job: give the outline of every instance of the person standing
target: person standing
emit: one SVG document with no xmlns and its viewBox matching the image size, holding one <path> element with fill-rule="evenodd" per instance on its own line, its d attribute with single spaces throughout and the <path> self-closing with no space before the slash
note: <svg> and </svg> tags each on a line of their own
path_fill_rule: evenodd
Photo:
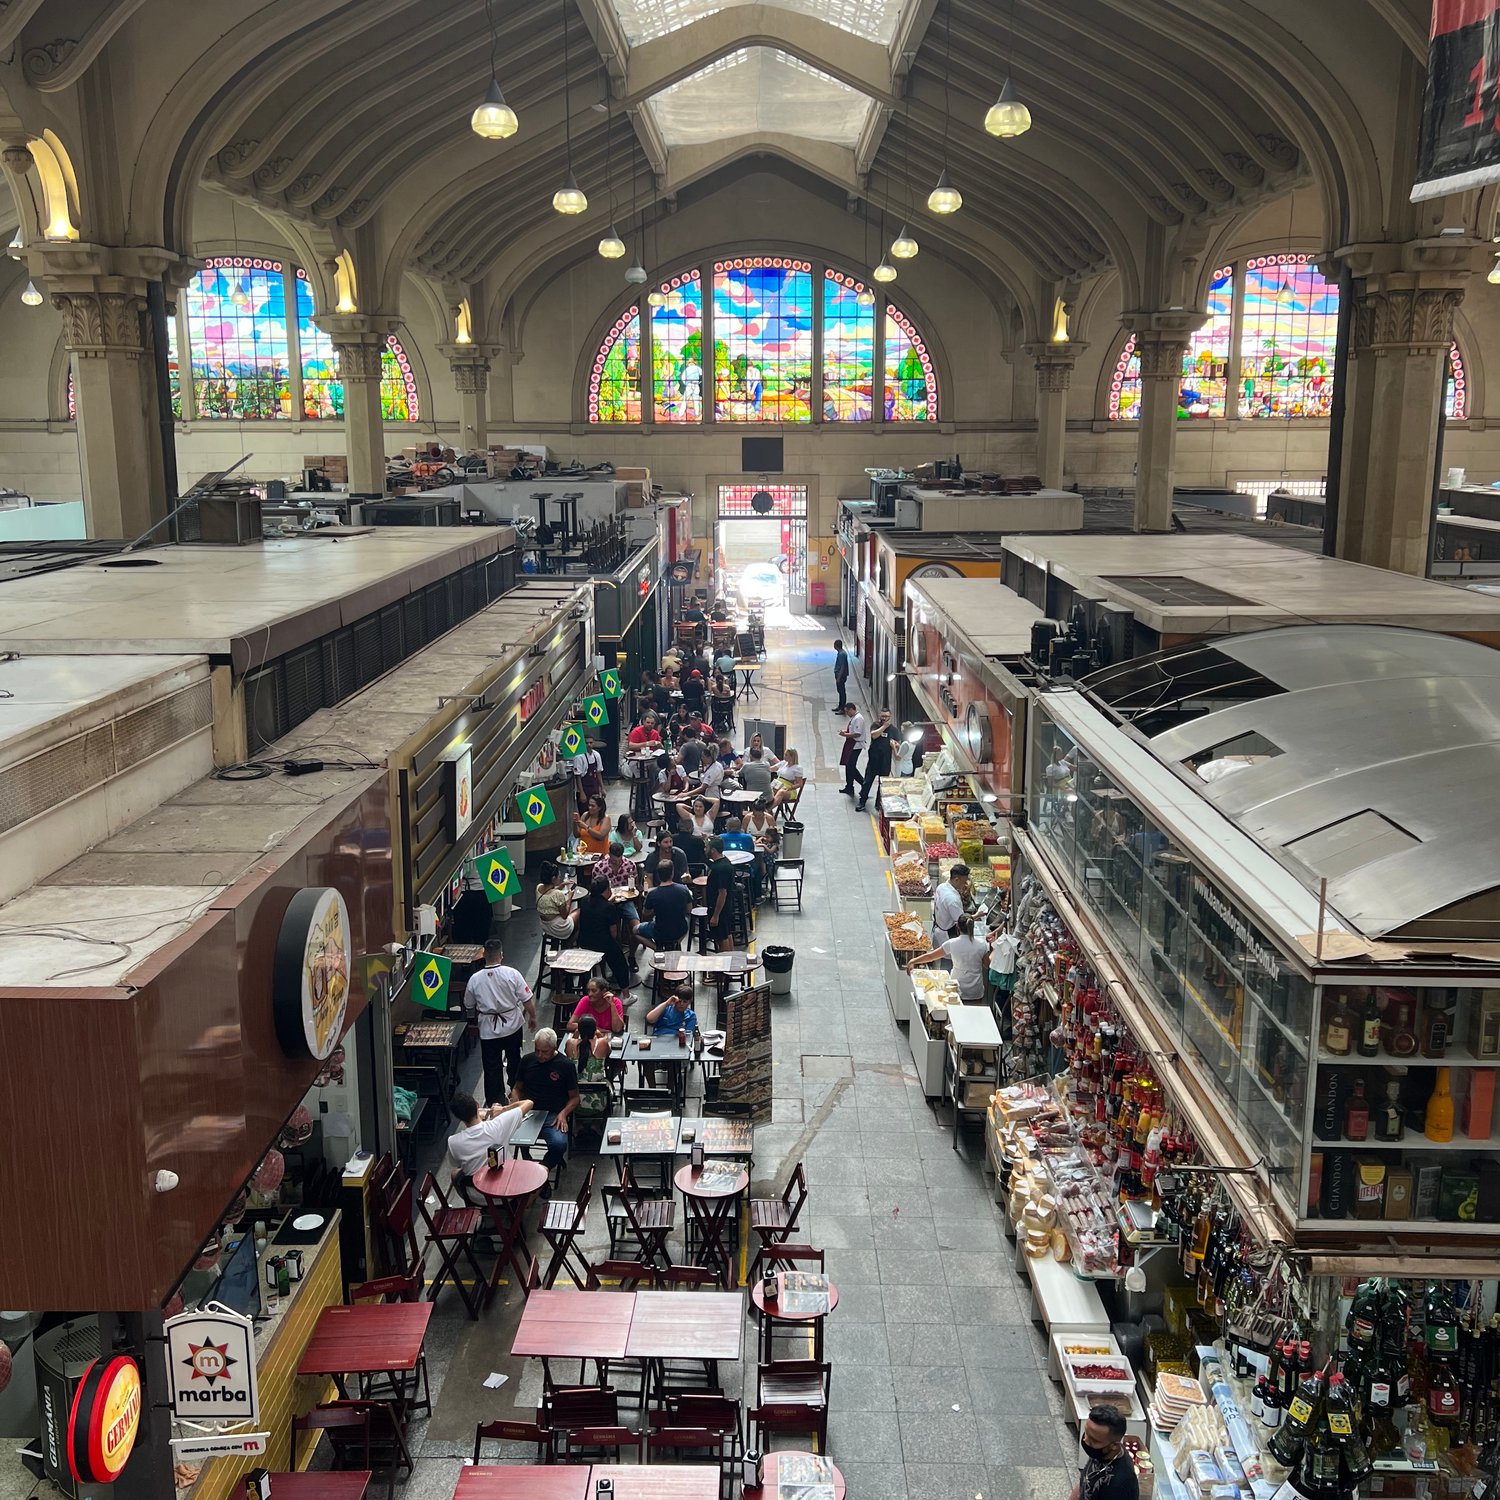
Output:
<svg viewBox="0 0 1500 1500">
<path fill-rule="evenodd" d="M 723 843 L 716 837 L 709 837 L 704 845 L 710 860 L 705 900 L 708 908 L 707 924 L 710 942 L 722 952 L 731 948 L 733 931 L 734 867 L 725 856 Z"/>
<path fill-rule="evenodd" d="M 1139 1500 L 1139 1486 L 1133 1462 L 1124 1450 L 1122 1440 L 1126 1431 L 1126 1418 L 1117 1408 L 1100 1403 L 1092 1406 L 1080 1433 L 1080 1445 L 1086 1457 L 1079 1479 L 1070 1493 L 1069 1500 Z"/>
<path fill-rule="evenodd" d="M 872 733 L 857 806 L 861 811 L 866 808 L 871 789 L 878 777 L 890 775 L 896 738 L 896 733 L 891 722 L 892 716 L 890 710 L 882 710 Z"/>
<path fill-rule="evenodd" d="M 959 919 L 953 936 L 931 950 L 913 958 L 906 965 L 907 970 L 945 958 L 949 960 L 960 1000 L 965 1003 L 982 1003 L 986 998 L 986 959 L 990 945 L 974 935 L 972 918 L 965 916 Z"/>
<path fill-rule="evenodd" d="M 849 659 L 842 640 L 837 638 L 834 643 L 834 680 L 839 696 L 839 701 L 834 711 L 841 712 L 845 710 L 847 702 L 846 688 L 849 675 Z"/>
<path fill-rule="evenodd" d="M 845 783 L 840 793 L 854 798 L 856 790 L 857 768 L 860 755 L 869 747 L 869 735 L 867 721 L 854 703 L 846 703 L 844 707 L 847 723 L 839 733 L 844 742 L 840 760 L 845 773 Z"/>
<path fill-rule="evenodd" d="M 521 1064 L 522 1024 L 535 1028 L 536 1014 L 530 986 L 520 972 L 504 963 L 504 943 L 494 939 L 485 944 L 485 966 L 470 977 L 464 991 L 464 1011 L 478 1022 L 486 1101 L 491 1107 L 504 1102 L 507 1096 L 505 1085 L 506 1069 L 513 1090 Z"/>
<path fill-rule="evenodd" d="M 947 879 L 936 888 L 933 897 L 933 947 L 939 947 L 958 931 L 959 924 L 971 909 L 970 872 L 964 863 L 955 863 L 951 868 Z"/>
</svg>

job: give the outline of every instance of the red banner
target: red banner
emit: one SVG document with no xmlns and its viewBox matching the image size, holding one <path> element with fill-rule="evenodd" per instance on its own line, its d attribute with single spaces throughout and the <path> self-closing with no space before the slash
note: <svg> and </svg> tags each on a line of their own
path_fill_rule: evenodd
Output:
<svg viewBox="0 0 1500 1500">
<path fill-rule="evenodd" d="M 1465 191 L 1500 179 L 1500 0 L 1434 0 L 1424 111 L 1412 200 L 1416 201 Z"/>
</svg>

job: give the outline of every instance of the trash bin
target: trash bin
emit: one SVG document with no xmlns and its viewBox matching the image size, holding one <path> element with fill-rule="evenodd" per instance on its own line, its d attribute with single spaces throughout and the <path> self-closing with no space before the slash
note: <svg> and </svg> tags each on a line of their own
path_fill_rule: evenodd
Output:
<svg viewBox="0 0 1500 1500">
<path fill-rule="evenodd" d="M 777 945 L 769 945 L 763 950 L 762 959 L 767 973 L 770 977 L 770 988 L 773 995 L 790 995 L 792 990 L 792 982 L 791 978 L 794 960 L 794 950 L 789 947 Z"/>
<path fill-rule="evenodd" d="M 789 820 L 783 827 L 779 858 L 793 860 L 802 859 L 802 843 L 805 826 L 795 820 Z"/>
</svg>

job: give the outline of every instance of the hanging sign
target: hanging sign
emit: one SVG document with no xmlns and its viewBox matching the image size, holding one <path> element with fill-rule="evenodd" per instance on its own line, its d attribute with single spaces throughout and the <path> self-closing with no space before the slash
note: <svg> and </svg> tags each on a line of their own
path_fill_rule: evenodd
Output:
<svg viewBox="0 0 1500 1500">
<path fill-rule="evenodd" d="M 603 727 L 609 720 L 608 701 L 602 694 L 583 698 L 582 705 L 585 720 L 592 727 Z"/>
<path fill-rule="evenodd" d="M 472 771 L 472 752 L 469 744 L 465 743 L 450 750 L 444 754 L 448 815 L 448 829 L 450 841 L 456 842 L 472 825 L 474 814 Z"/>
<path fill-rule="evenodd" d="M 516 795 L 516 804 L 522 820 L 528 830 L 535 830 L 552 824 L 557 820 L 545 786 L 538 786 L 520 791 Z"/>
<path fill-rule="evenodd" d="M 129 1459 L 139 1429 L 143 1395 L 139 1366 L 132 1357 L 120 1356 L 92 1361 L 79 1381 L 69 1415 L 67 1437 L 69 1467 L 74 1479 L 85 1484 L 111 1484 L 120 1475 Z"/>
<path fill-rule="evenodd" d="M 508 851 L 502 847 L 487 854 L 478 856 L 474 859 L 474 869 L 484 888 L 487 898 L 493 903 L 516 895 L 520 886 L 519 877 Z"/>
<path fill-rule="evenodd" d="M 217 1305 L 210 1310 L 181 1313 L 165 1322 L 166 1358 L 172 1411 L 179 1418 L 255 1422 L 259 1412 L 252 1320 Z M 237 1442 L 253 1435 L 239 1434 L 232 1440 Z"/>
<path fill-rule="evenodd" d="M 1500 25 L 1500 0 L 1433 0 L 1427 79 L 1412 201 L 1417 201 L 1470 190 L 1500 179 Z"/>
<path fill-rule="evenodd" d="M 242 1458 L 260 1456 L 267 1452 L 270 1434 L 266 1432 L 242 1432 L 195 1437 L 175 1437 L 169 1440 L 174 1457 L 179 1460 L 203 1460 L 220 1457 L 233 1457 Z"/>
<path fill-rule="evenodd" d="M 297 892 L 289 903 L 279 931 L 273 957 L 272 986 L 273 1013 L 278 1041 L 288 1056 L 327 1060 L 342 1035 L 353 962 L 350 918 L 342 895 L 335 888 L 308 888 Z"/>
</svg>

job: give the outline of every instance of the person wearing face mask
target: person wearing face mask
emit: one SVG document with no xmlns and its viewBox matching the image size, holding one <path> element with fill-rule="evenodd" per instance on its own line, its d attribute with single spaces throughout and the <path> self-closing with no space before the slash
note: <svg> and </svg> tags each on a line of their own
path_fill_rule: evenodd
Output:
<svg viewBox="0 0 1500 1500">
<path fill-rule="evenodd" d="M 1086 1457 L 1078 1482 L 1072 1489 L 1069 1500 L 1139 1500 L 1139 1487 L 1133 1463 L 1124 1451 L 1122 1441 L 1126 1432 L 1126 1418 L 1116 1407 L 1097 1403 L 1090 1410 L 1080 1435 L 1082 1449 Z"/>
</svg>

